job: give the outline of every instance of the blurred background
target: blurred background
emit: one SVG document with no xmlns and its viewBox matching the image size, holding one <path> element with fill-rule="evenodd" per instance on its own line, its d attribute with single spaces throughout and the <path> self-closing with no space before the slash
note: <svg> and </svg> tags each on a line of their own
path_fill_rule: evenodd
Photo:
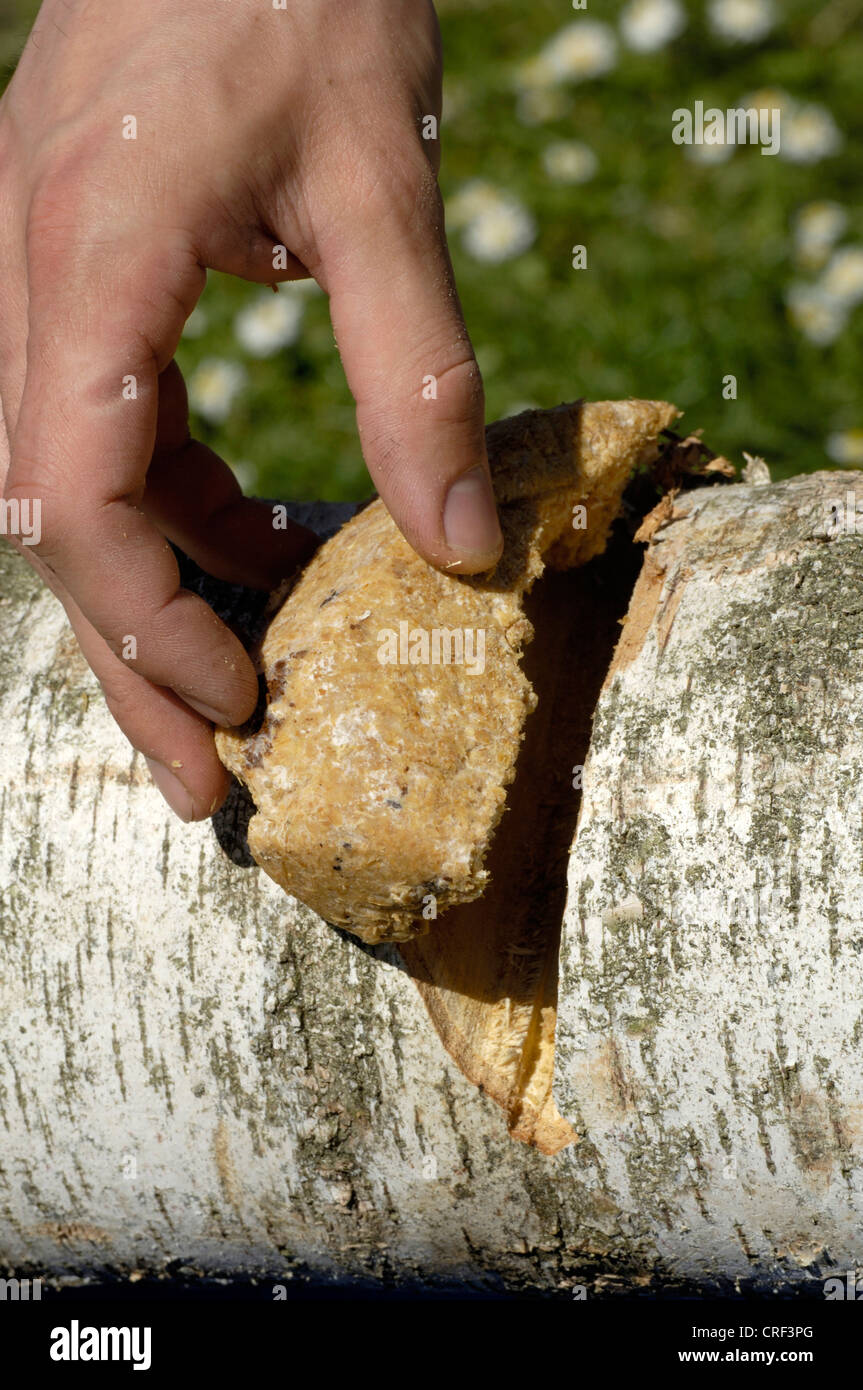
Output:
<svg viewBox="0 0 863 1390">
<path fill-rule="evenodd" d="M 635 396 L 669 399 L 685 410 L 684 428 L 703 427 L 706 443 L 739 464 L 743 450 L 765 456 L 775 477 L 836 465 L 863 467 L 863 208 L 863 78 L 863 0 L 591 0 L 584 11 L 563 0 L 443 0 L 438 4 L 446 61 L 441 174 L 452 254 L 465 315 L 485 379 L 488 419 L 569 399 Z M 177 353 L 190 387 L 194 431 L 227 458 L 247 492 L 288 498 L 359 499 L 371 491 L 356 437 L 352 403 L 333 341 L 324 294 L 309 283 L 272 292 L 213 274 Z M 768 158 L 755 146 L 685 146 L 672 143 L 672 111 L 697 102 L 716 107 L 765 106 L 781 110 L 781 152 Z M 9 79 L 38 5 L 36 0 L 0 0 L 0 85 Z M 572 247 L 587 247 L 587 269 L 573 269 Z"/>
</svg>

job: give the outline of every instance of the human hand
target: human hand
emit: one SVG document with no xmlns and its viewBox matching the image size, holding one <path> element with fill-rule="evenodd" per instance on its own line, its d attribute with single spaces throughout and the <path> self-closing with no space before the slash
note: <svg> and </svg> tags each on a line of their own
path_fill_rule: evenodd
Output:
<svg viewBox="0 0 863 1390">
<path fill-rule="evenodd" d="M 273 530 L 271 508 L 242 497 L 227 465 L 189 436 L 185 390 L 174 356 L 185 321 L 202 292 L 208 266 L 261 284 L 312 274 L 330 295 L 333 324 L 356 407 L 363 453 L 377 487 L 407 538 L 432 563 L 470 573 L 491 567 L 501 546 L 485 456 L 482 387 L 453 284 L 436 181 L 438 142 L 421 139 L 422 117 L 439 114 L 439 42 L 433 6 L 425 0 L 312 0 L 278 11 L 269 0 L 74 0 L 46 0 L 0 110 L 0 248 L 5 265 L 0 393 L 12 455 L 7 469 L 0 430 L 0 478 L 7 500 L 41 502 L 41 537 L 22 548 L 62 601 L 117 722 L 146 759 L 169 802 L 186 820 L 210 815 L 226 794 L 227 778 L 215 754 L 210 723 L 236 724 L 250 716 L 258 697 L 255 672 L 239 641 L 199 598 L 182 589 L 170 539 L 216 576 L 269 589 L 311 551 L 314 542 L 304 530 Z M 436 399 L 425 399 L 423 382 L 436 378 Z"/>
</svg>

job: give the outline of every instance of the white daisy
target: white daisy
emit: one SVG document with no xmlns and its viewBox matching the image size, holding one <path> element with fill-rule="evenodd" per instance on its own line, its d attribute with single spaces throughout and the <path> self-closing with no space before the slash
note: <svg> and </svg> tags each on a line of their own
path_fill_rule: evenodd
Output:
<svg viewBox="0 0 863 1390">
<path fill-rule="evenodd" d="M 842 305 L 851 306 L 863 301 L 863 246 L 847 246 L 835 251 L 819 282 L 822 291 Z"/>
<path fill-rule="evenodd" d="M 637 52 L 645 53 L 657 51 L 683 32 L 687 24 L 687 14 L 679 0 L 631 0 L 621 15 L 620 26 L 624 41 L 629 48 Z"/>
<path fill-rule="evenodd" d="M 542 155 L 543 162 L 546 172 L 551 179 L 558 183 L 577 184 L 584 183 L 593 177 L 598 167 L 598 160 L 592 149 L 579 141 L 555 141 L 546 146 Z"/>
<path fill-rule="evenodd" d="M 548 71 L 556 81 L 580 81 L 603 75 L 614 67 L 617 59 L 617 39 L 609 24 L 591 19 L 584 19 L 569 24 L 562 29 L 545 45 L 539 56 L 539 71 Z"/>
<path fill-rule="evenodd" d="M 711 0 L 708 9 L 709 22 L 714 32 L 723 40 L 730 43 L 755 43 L 766 37 L 775 23 L 775 10 L 772 0 Z"/>
<path fill-rule="evenodd" d="M 463 232 L 463 244 L 467 252 L 478 260 L 490 263 L 500 263 L 519 255 L 531 246 L 537 234 L 536 224 L 530 212 L 512 195 L 499 193 L 495 201 L 484 208 L 469 221 Z"/>
<path fill-rule="evenodd" d="M 845 326 L 847 315 L 846 308 L 816 285 L 797 283 L 790 286 L 786 294 L 789 316 L 792 322 L 810 341 L 819 346 L 825 346 L 834 342 Z"/>
<path fill-rule="evenodd" d="M 790 112 L 782 114 L 780 133 L 780 157 L 795 163 L 807 164 L 817 162 L 837 152 L 842 143 L 842 135 L 828 109 L 815 103 L 791 108 Z"/>
<path fill-rule="evenodd" d="M 848 220 L 846 210 L 836 203 L 824 199 L 806 204 L 798 210 L 794 223 L 794 244 L 796 261 L 805 269 L 818 269 L 825 263 L 835 243 L 844 233 Z"/>
<path fill-rule="evenodd" d="M 238 313 L 234 322 L 234 331 L 242 347 L 251 355 L 258 358 L 271 357 L 284 347 L 293 344 L 298 338 L 303 316 L 303 307 L 300 295 L 276 293 L 267 290 L 252 303 Z"/>
<path fill-rule="evenodd" d="M 857 428 L 831 433 L 827 438 L 825 446 L 828 456 L 838 463 L 853 467 L 863 467 L 863 428 Z"/>
<path fill-rule="evenodd" d="M 203 418 L 213 423 L 222 423 L 227 419 L 237 396 L 246 384 L 246 371 L 240 363 L 218 358 L 206 358 L 198 365 L 187 383 L 190 407 Z"/>
<path fill-rule="evenodd" d="M 446 219 L 448 228 L 457 230 L 462 229 L 473 219 L 483 212 L 496 206 L 501 196 L 500 191 L 493 185 L 484 179 L 472 179 L 460 187 L 446 202 Z"/>
<path fill-rule="evenodd" d="M 464 247 L 477 259 L 489 262 L 500 262 L 518 255 L 532 244 L 536 235 L 536 225 L 532 216 L 514 196 L 482 179 L 473 179 L 461 187 L 446 204 L 447 225 L 452 230 L 462 230 Z"/>
</svg>

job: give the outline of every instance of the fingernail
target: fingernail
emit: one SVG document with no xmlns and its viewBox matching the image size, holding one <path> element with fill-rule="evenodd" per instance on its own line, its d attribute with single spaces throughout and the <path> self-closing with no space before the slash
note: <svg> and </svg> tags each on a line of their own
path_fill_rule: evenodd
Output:
<svg viewBox="0 0 863 1390">
<path fill-rule="evenodd" d="M 201 702 L 182 692 L 177 692 L 188 705 L 212 723 L 224 727 L 230 727 L 232 723 L 231 719 L 223 712 L 215 709 Z"/>
<path fill-rule="evenodd" d="M 183 821 L 188 822 L 194 818 L 194 808 L 191 795 L 183 784 L 168 767 L 154 759 L 146 758 L 146 762 L 153 781 L 170 807 Z"/>
<path fill-rule="evenodd" d="M 451 485 L 445 504 L 443 521 L 446 541 L 452 549 L 472 558 L 487 557 L 491 562 L 499 556 L 502 545 L 502 537 L 491 484 L 486 470 L 478 465 L 460 477 Z"/>
</svg>

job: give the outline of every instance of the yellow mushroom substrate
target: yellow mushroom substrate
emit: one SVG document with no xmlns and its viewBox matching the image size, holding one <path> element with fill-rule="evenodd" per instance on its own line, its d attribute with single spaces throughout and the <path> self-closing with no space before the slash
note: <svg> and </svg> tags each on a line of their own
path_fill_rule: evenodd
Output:
<svg viewBox="0 0 863 1390">
<path fill-rule="evenodd" d="M 548 411 L 528 411 L 487 427 L 487 445 L 505 544 L 501 561 L 491 576 L 467 577 L 439 571 L 420 558 L 402 536 L 380 499 L 367 506 L 317 552 L 270 623 L 258 654 L 268 693 L 261 727 L 217 732 L 217 748 L 224 764 L 248 786 L 257 808 L 248 831 L 251 854 L 270 877 L 324 918 L 371 943 L 408 940 L 426 931 L 446 908 L 478 898 L 488 883 L 484 859 L 505 806 L 526 719 L 536 700 L 518 660 L 533 631 L 523 612 L 523 597 L 547 564 L 559 569 L 582 564 L 603 550 L 632 469 L 657 457 L 659 436 L 678 416 L 667 402 L 627 401 L 565 404 Z"/>
</svg>

